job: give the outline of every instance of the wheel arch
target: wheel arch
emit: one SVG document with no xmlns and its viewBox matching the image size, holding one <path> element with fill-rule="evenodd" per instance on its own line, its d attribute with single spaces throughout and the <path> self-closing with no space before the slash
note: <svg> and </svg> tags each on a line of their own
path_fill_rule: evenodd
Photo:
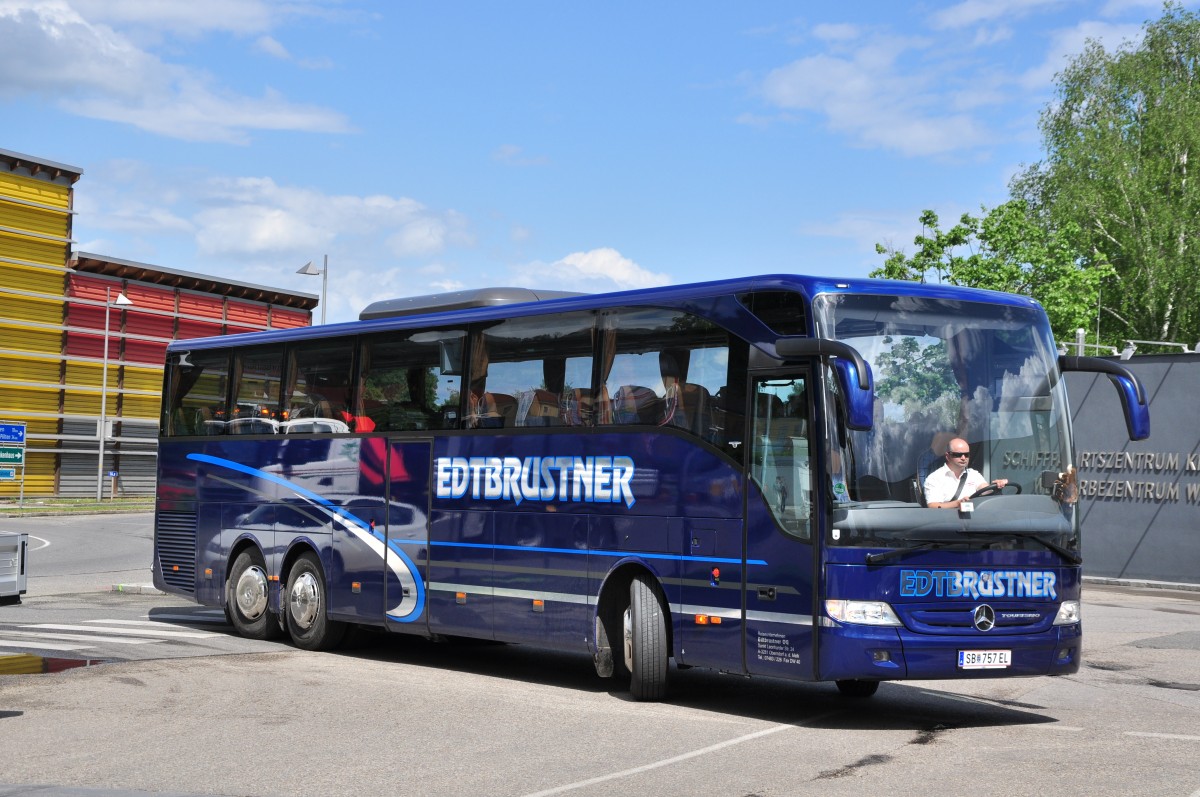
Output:
<svg viewBox="0 0 1200 797">
<path fill-rule="evenodd" d="M 630 586 L 636 575 L 645 575 L 652 585 L 666 624 L 668 652 L 674 657 L 674 626 L 673 617 L 660 576 L 650 567 L 640 560 L 628 559 L 617 564 L 606 576 L 599 590 L 595 616 L 596 638 L 592 640 L 598 654 L 604 646 L 611 650 L 622 638 L 622 616 L 630 600 Z"/>
</svg>

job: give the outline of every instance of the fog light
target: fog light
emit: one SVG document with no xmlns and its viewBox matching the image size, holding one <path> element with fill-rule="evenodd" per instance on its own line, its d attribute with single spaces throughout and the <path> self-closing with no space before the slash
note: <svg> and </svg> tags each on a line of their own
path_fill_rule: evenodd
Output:
<svg viewBox="0 0 1200 797">
<path fill-rule="evenodd" d="M 891 661 L 890 652 L 886 650 L 872 650 L 871 653 L 872 660 L 875 662 L 886 662 Z"/>
</svg>

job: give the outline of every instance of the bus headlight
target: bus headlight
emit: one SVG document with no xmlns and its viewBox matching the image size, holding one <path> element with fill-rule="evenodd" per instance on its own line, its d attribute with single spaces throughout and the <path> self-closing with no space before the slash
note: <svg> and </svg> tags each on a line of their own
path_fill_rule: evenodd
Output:
<svg viewBox="0 0 1200 797">
<path fill-rule="evenodd" d="M 901 622 L 889 604 L 879 601 L 836 600 L 825 600 L 825 607 L 827 614 L 833 619 L 843 623 L 882 626 L 901 626 Z"/>
<path fill-rule="evenodd" d="M 1055 625 L 1062 625 L 1075 624 L 1081 622 L 1080 601 L 1064 601 L 1060 606 L 1056 617 L 1053 623 Z"/>
</svg>

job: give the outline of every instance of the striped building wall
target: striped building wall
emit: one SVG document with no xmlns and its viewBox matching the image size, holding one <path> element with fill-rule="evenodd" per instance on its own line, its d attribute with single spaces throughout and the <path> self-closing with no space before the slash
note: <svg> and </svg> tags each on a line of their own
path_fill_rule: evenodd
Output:
<svg viewBox="0 0 1200 797">
<path fill-rule="evenodd" d="M 316 297 L 91 254 L 71 252 L 72 192 L 81 170 L 0 149 L 0 421 L 25 423 L 27 436 L 23 491 L 25 495 L 95 496 L 98 478 L 107 496 L 111 489 L 108 472 L 117 471 L 116 495 L 148 495 L 154 492 L 156 438 L 166 344 L 172 340 L 309 325 Z M 105 459 L 100 461 L 100 427 L 106 308 L 109 325 L 104 413 L 112 436 L 104 443 Z M 0 481 L 0 498 L 15 497 L 21 490 L 20 480 Z M 113 306 L 110 302 L 123 293 L 133 304 Z"/>
<path fill-rule="evenodd" d="M 117 471 L 116 492 L 120 495 L 153 494 L 156 443 L 166 347 L 169 341 L 309 325 L 312 312 L 215 292 L 224 290 L 241 292 L 238 285 L 207 280 L 208 291 L 185 287 L 196 282 L 178 273 L 81 252 L 71 261 L 66 288 L 67 301 L 63 359 L 69 376 L 70 414 L 65 414 L 63 442 L 60 453 L 57 494 L 67 496 L 94 495 L 98 473 L 106 496 L 113 485 L 106 474 Z M 103 379 L 105 306 L 121 293 L 133 304 L 109 307 L 108 374 L 104 414 L 111 429 L 101 467 L 95 439 Z M 71 445 L 71 440 L 81 435 L 89 438 L 90 445 Z"/>
<path fill-rule="evenodd" d="M 53 452 L 62 414 L 62 326 L 65 304 L 66 266 L 71 246 L 72 212 L 72 187 L 83 172 L 75 168 L 0 152 L 0 420 L 26 423 L 27 445 L 23 480 L 27 494 L 45 494 L 54 492 L 57 462 Z M 0 480 L 0 496 L 17 491 L 19 482 Z"/>
</svg>

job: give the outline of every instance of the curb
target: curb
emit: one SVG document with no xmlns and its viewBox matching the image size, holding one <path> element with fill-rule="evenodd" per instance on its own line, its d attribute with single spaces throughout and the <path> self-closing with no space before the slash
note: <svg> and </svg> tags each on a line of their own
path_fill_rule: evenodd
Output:
<svg viewBox="0 0 1200 797">
<path fill-rule="evenodd" d="M 144 595 L 162 595 L 166 593 L 149 584 L 113 584 L 109 591 L 117 593 Z"/>
<path fill-rule="evenodd" d="M 1200 592 L 1200 584 L 1168 582 L 1139 579 L 1129 579 L 1095 576 L 1084 576 L 1083 581 L 1085 585 L 1119 586 L 1132 588 Z"/>
</svg>

